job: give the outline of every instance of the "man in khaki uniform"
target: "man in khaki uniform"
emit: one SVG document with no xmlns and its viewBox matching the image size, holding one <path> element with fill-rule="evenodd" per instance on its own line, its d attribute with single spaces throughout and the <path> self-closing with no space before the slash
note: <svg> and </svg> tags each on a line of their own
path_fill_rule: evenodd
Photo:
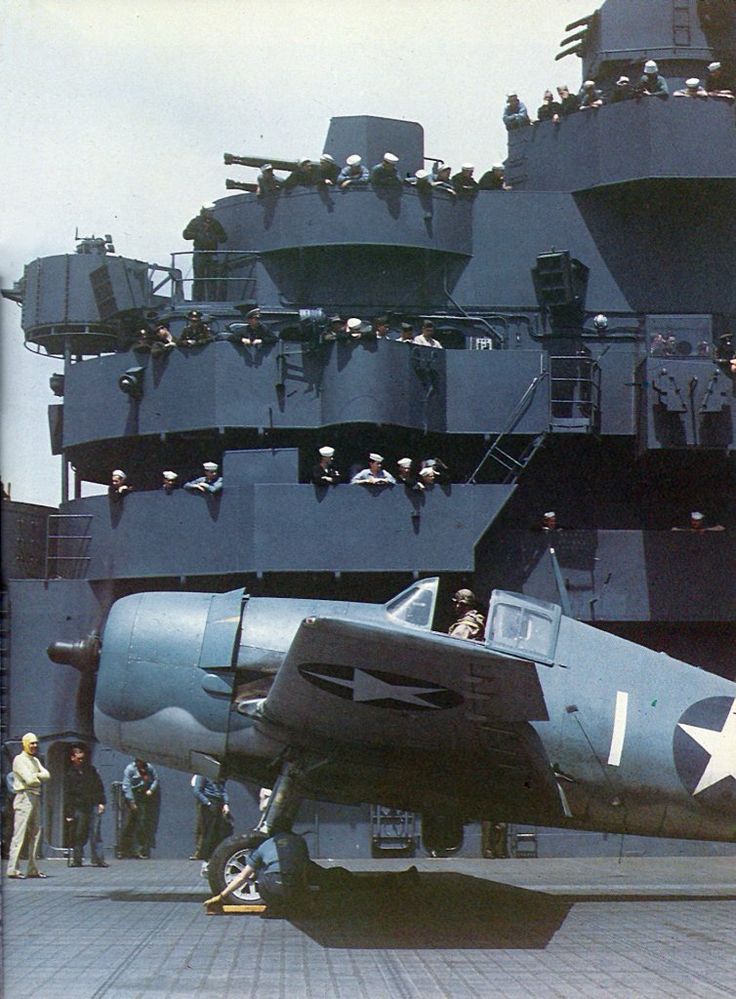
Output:
<svg viewBox="0 0 736 999">
<path fill-rule="evenodd" d="M 22 737 L 23 751 L 13 759 L 14 798 L 13 802 L 14 814 L 14 829 L 10 849 L 7 876 L 12 879 L 33 878 L 44 878 L 48 876 L 38 870 L 36 862 L 41 835 L 40 818 L 41 785 L 50 779 L 50 775 L 37 758 L 39 745 L 37 736 L 30 732 Z M 24 842 L 27 842 L 28 859 L 26 875 L 21 874 L 18 868 L 19 859 Z"/>
<path fill-rule="evenodd" d="M 485 616 L 477 610 L 478 602 L 473 592 L 468 589 L 459 589 L 453 597 L 453 603 L 458 619 L 448 628 L 448 634 L 452 637 L 480 641 L 484 641 L 485 631 Z"/>
</svg>

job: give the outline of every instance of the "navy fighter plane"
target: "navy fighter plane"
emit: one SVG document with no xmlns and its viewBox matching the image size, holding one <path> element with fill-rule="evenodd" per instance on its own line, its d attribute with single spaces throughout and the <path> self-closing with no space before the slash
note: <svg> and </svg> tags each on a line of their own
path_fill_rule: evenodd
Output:
<svg viewBox="0 0 736 999">
<path fill-rule="evenodd" d="M 108 616 L 99 657 L 77 647 L 77 665 L 97 668 L 94 720 L 96 736 L 104 744 L 184 771 L 246 780 L 275 789 L 256 831 L 224 842 L 209 865 L 213 890 L 220 891 L 237 854 L 275 830 L 290 826 L 302 797 L 348 803 L 375 802 L 421 813 L 425 845 L 437 850 L 457 848 L 466 822 L 487 820 L 670 837 L 733 841 L 736 837 L 736 683 L 568 618 L 558 606 L 502 591 L 492 593 L 485 642 L 460 640 L 431 630 L 439 579 L 422 579 L 384 605 L 283 598 L 249 598 L 241 589 L 224 594 L 144 592 L 117 600 Z M 76 655 L 51 646 L 51 657 L 73 662 Z"/>
</svg>

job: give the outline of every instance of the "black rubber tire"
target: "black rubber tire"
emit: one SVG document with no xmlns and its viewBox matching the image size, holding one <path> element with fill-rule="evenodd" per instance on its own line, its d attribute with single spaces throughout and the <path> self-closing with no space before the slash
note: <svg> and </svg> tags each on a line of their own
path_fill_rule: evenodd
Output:
<svg viewBox="0 0 736 999">
<path fill-rule="evenodd" d="M 208 881 L 213 894 L 220 894 L 223 890 L 245 866 L 247 854 L 265 840 L 267 837 L 259 833 L 248 833 L 229 837 L 221 842 L 212 854 L 208 863 Z M 250 881 L 227 897 L 234 904 L 250 902 L 259 902 L 260 898 L 255 883 Z"/>
</svg>

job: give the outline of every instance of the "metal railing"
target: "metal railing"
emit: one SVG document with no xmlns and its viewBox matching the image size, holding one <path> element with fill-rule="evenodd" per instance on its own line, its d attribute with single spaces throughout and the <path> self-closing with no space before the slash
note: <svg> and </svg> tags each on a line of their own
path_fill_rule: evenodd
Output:
<svg viewBox="0 0 736 999">
<path fill-rule="evenodd" d="M 238 301 L 257 301 L 257 287 L 256 264 L 260 257 L 258 251 L 226 250 L 191 250 L 171 253 L 171 307 L 186 301 L 199 302 Z M 187 260 L 191 257 L 191 265 L 185 269 L 176 264 L 182 259 Z"/>
<path fill-rule="evenodd" d="M 550 398 L 550 430 L 557 431 L 596 433 L 600 428 L 601 370 L 595 358 L 579 355 L 549 356 Z"/>
</svg>

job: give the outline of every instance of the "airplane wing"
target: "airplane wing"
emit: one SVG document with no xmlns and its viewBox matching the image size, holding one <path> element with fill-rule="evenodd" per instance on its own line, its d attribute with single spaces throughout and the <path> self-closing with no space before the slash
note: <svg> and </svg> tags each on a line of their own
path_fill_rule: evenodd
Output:
<svg viewBox="0 0 736 999">
<path fill-rule="evenodd" d="M 396 786 L 412 783 L 415 793 L 402 800 L 433 802 L 440 810 L 452 799 L 463 800 L 466 813 L 491 814 L 494 807 L 518 808 L 521 798 L 561 815 L 564 809 L 544 748 L 529 721 L 549 719 L 538 672 L 549 668 L 491 650 L 480 643 L 395 626 L 326 618 L 308 618 L 302 622 L 264 703 L 261 716 L 270 733 L 286 744 L 327 756 L 322 779 L 336 787 L 345 783 L 345 773 L 359 793 L 381 796 L 362 800 L 396 801 Z M 335 779 L 336 770 L 343 770 L 342 780 Z"/>
</svg>

